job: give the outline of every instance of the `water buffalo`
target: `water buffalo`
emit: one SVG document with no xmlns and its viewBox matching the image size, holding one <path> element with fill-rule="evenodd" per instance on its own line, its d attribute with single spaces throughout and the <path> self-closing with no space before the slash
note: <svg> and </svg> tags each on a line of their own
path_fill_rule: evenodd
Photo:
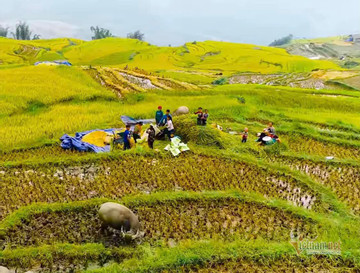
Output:
<svg viewBox="0 0 360 273">
<path fill-rule="evenodd" d="M 105 227 L 108 226 L 115 229 L 122 231 L 123 233 L 130 234 L 135 238 L 140 235 L 140 224 L 138 218 L 131 210 L 124 206 L 116 203 L 110 202 L 102 204 L 99 210 L 99 216 Z"/>
<path fill-rule="evenodd" d="M 0 273 L 10 273 L 10 272 L 6 267 L 0 266 Z"/>
</svg>

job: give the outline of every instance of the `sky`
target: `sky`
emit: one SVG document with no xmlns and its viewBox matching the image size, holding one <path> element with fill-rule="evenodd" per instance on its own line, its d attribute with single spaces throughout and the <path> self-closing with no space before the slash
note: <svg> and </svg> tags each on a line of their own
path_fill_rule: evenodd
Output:
<svg viewBox="0 0 360 273">
<path fill-rule="evenodd" d="M 40 34 L 42 38 L 69 37 L 87 40 L 91 39 L 90 26 L 98 26 L 109 29 L 116 36 L 125 37 L 127 33 L 139 30 L 145 34 L 145 40 L 155 45 L 180 45 L 186 42 L 196 41 L 213 40 L 266 45 L 278 38 L 291 34 L 299 38 L 309 38 L 333 36 L 355 33 L 360 33 L 360 0 L 211 0 L 0 0 L 0 25 L 10 27 L 11 31 L 18 21 L 24 21 L 28 23 L 34 33 Z"/>
</svg>

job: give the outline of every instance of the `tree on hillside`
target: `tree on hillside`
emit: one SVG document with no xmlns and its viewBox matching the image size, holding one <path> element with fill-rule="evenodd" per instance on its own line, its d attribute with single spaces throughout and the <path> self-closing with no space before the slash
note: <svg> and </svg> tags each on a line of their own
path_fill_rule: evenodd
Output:
<svg viewBox="0 0 360 273">
<path fill-rule="evenodd" d="M 293 36 L 294 35 L 290 34 L 289 35 L 273 41 L 273 42 L 268 45 L 271 46 L 279 46 L 287 44 L 291 42 L 293 38 Z"/>
<path fill-rule="evenodd" d="M 2 27 L 0 24 L 0 37 L 7 37 L 8 32 L 8 28 Z"/>
<path fill-rule="evenodd" d="M 136 39 L 140 40 L 141 41 L 145 40 L 144 39 L 145 34 L 144 36 L 144 34 L 139 31 L 141 30 L 138 30 L 132 33 L 128 33 L 127 35 L 127 38 Z"/>
<path fill-rule="evenodd" d="M 37 34 L 34 34 L 32 41 L 33 40 L 39 40 L 41 36 Z"/>
<path fill-rule="evenodd" d="M 93 27 L 95 26 L 91 26 L 90 29 L 94 34 L 94 36 L 92 36 L 92 40 L 101 39 L 109 37 L 113 37 L 112 32 L 111 34 L 110 30 L 98 27 L 99 26 Z"/>
<path fill-rule="evenodd" d="M 13 31 L 12 34 L 14 38 L 14 39 L 21 40 L 31 40 L 32 31 L 31 33 L 29 26 L 26 22 L 20 22 L 16 25 L 15 34 Z M 33 39 L 39 39 L 40 37 L 40 35 L 36 34 L 33 37 Z"/>
</svg>

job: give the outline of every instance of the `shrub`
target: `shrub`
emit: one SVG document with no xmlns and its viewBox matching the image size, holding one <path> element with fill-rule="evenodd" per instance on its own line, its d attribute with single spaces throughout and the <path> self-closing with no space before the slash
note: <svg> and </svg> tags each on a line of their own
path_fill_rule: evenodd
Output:
<svg viewBox="0 0 360 273">
<path fill-rule="evenodd" d="M 211 83 L 214 85 L 223 85 L 228 83 L 228 78 L 224 77 L 217 79 Z"/>
<path fill-rule="evenodd" d="M 134 58 L 138 53 L 139 52 L 134 52 L 129 56 L 129 60 L 133 60 Z"/>
<path fill-rule="evenodd" d="M 238 102 L 244 104 L 246 103 L 244 102 L 246 102 L 244 97 L 237 97 Z"/>
<path fill-rule="evenodd" d="M 7 37 L 8 32 L 8 28 L 2 27 L 0 24 L 0 37 Z"/>
<path fill-rule="evenodd" d="M 353 61 L 346 61 L 343 65 L 344 68 L 346 68 L 350 69 L 360 65 L 360 63 Z M 1 33 L 0 35 L 1 37 Z"/>
<path fill-rule="evenodd" d="M 132 105 L 145 100 L 145 95 L 141 93 L 131 93 L 133 94 L 128 94 L 124 99 L 124 100 L 127 104 L 131 104 Z"/>
<path fill-rule="evenodd" d="M 91 26 L 90 29 L 94 34 L 94 37 L 93 35 L 92 40 L 101 39 L 109 37 L 113 37 L 112 32 L 111 34 L 110 30 L 98 27 L 99 26 L 93 27 L 95 26 Z"/>
<path fill-rule="evenodd" d="M 284 45 L 290 43 L 293 38 L 293 36 L 294 35 L 290 34 L 289 35 L 273 41 L 273 42 L 268 45 L 271 46 L 279 46 Z"/>
<path fill-rule="evenodd" d="M 141 41 L 145 40 L 144 39 L 145 34 L 140 32 L 140 30 L 138 30 L 132 33 L 128 33 L 127 35 L 127 38 L 136 39 L 137 39 Z"/>
<path fill-rule="evenodd" d="M 28 24 L 25 22 L 19 22 L 16 26 L 15 33 L 12 33 L 14 39 L 21 40 L 31 40 L 31 37 L 32 33 L 30 29 Z M 33 36 L 33 40 L 36 40 L 40 38 L 40 35 L 36 34 Z"/>
</svg>

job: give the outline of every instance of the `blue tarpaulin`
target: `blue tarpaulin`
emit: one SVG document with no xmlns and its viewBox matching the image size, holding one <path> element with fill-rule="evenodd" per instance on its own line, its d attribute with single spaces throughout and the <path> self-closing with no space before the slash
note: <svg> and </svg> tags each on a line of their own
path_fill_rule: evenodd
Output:
<svg viewBox="0 0 360 273">
<path fill-rule="evenodd" d="M 85 142 L 82 141 L 82 138 L 86 135 L 92 132 L 97 131 L 103 131 L 110 134 L 115 134 L 115 131 L 117 131 L 120 129 L 95 129 L 97 130 L 92 130 L 83 132 L 79 132 L 75 134 L 75 137 L 70 136 L 66 134 L 63 135 L 60 139 L 62 143 L 61 142 L 61 147 L 64 149 L 73 149 L 84 152 L 96 152 L 94 153 L 109 152 L 110 150 L 110 145 L 107 145 L 103 147 L 101 147 Z"/>
<path fill-rule="evenodd" d="M 113 129 L 98 129 L 82 132 L 75 133 L 75 137 L 69 136 L 68 134 L 64 134 L 60 139 L 61 143 L 61 147 L 64 149 L 74 149 L 83 152 L 96 152 L 94 153 L 109 152 L 111 147 L 112 146 L 108 145 L 102 147 L 82 141 L 82 138 L 86 135 L 95 131 L 102 131 L 114 135 L 122 129 L 117 129 L 111 128 Z M 124 124 L 128 124 L 132 126 L 132 127 L 139 122 L 141 122 L 144 124 L 154 123 L 156 121 L 153 119 L 135 119 L 128 116 L 121 116 L 121 120 L 122 120 Z"/>
<path fill-rule="evenodd" d="M 49 65 L 62 65 L 71 66 L 73 65 L 69 62 L 65 60 L 58 60 L 54 61 L 43 61 L 37 62 L 33 65 L 38 65 L 42 64 Z"/>
</svg>

